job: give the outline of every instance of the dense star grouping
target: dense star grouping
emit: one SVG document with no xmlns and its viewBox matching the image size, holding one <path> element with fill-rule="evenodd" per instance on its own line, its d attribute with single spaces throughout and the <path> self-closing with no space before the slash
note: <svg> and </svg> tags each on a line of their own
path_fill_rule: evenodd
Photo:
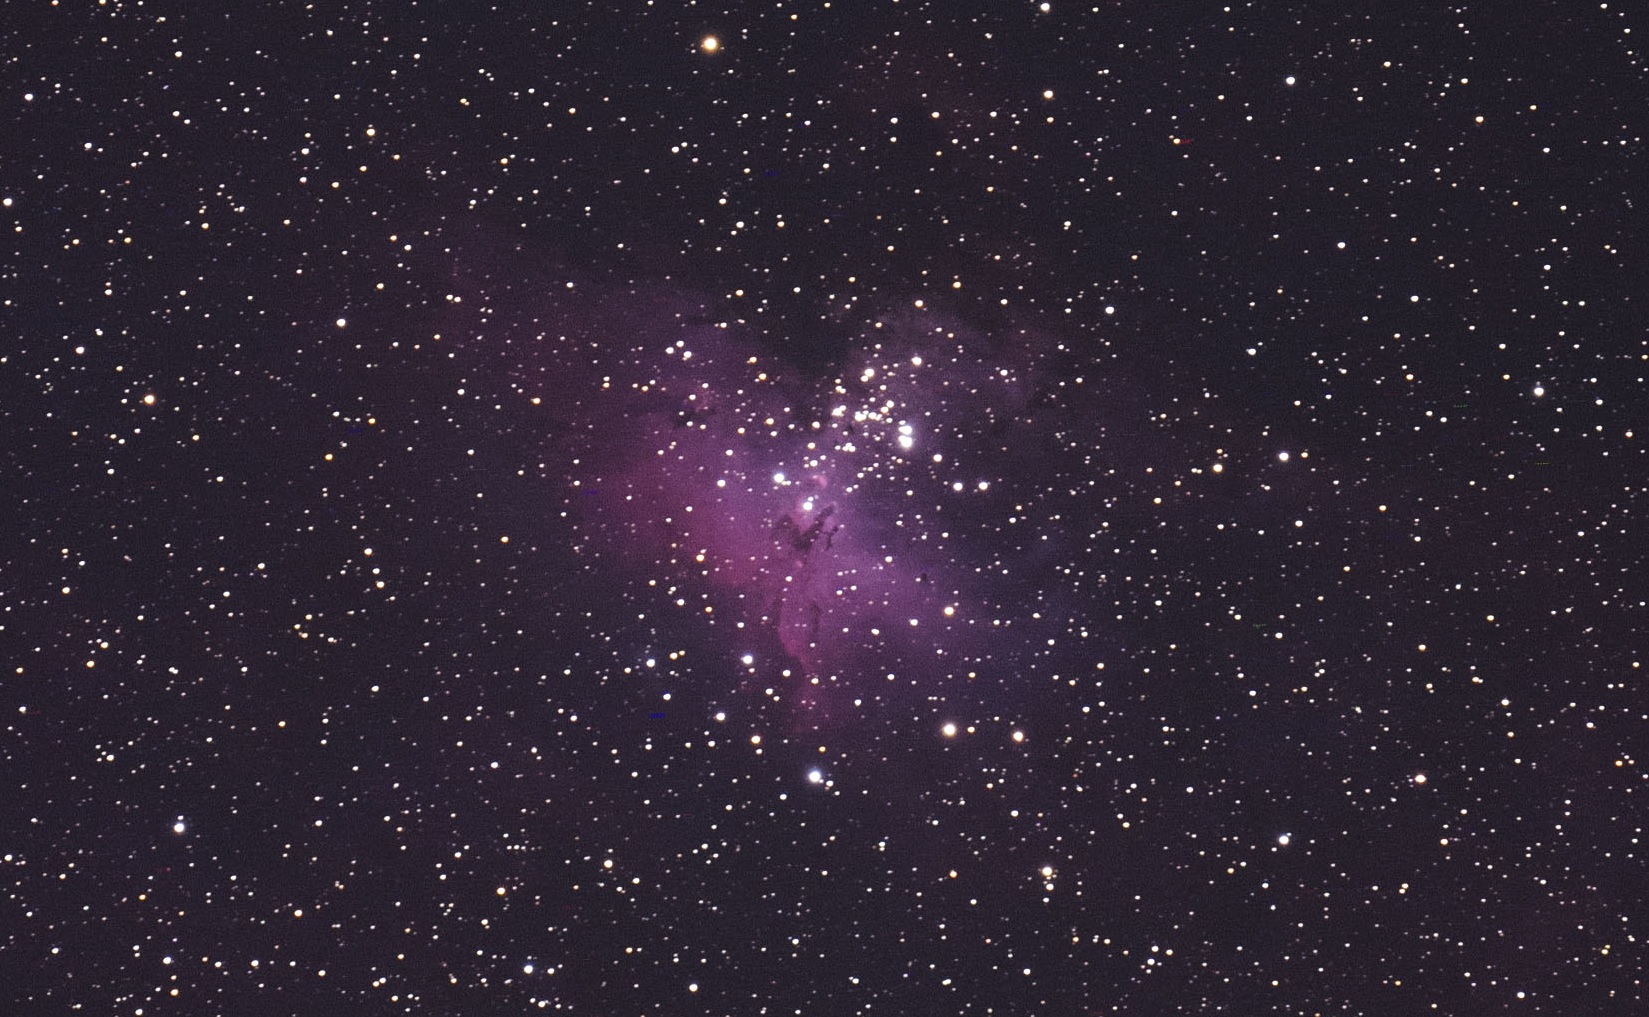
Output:
<svg viewBox="0 0 1649 1017">
<path fill-rule="evenodd" d="M 942 325 L 933 338 L 913 333 L 919 322 L 879 331 L 833 372 L 806 372 L 738 338 L 739 326 L 720 322 L 666 346 L 646 375 L 602 410 L 622 431 L 602 435 L 587 459 L 589 498 L 581 503 L 598 520 L 622 521 L 614 535 L 629 562 L 705 583 L 741 622 L 776 633 L 783 648 L 809 674 L 864 669 L 908 654 L 909 630 L 928 625 L 919 639 L 956 646 L 957 627 L 980 622 L 956 620 L 964 587 L 974 602 L 991 583 L 973 574 L 974 549 L 999 542 L 1001 499 L 990 495 L 993 484 L 1031 442 L 1053 441 L 1044 428 L 1030 438 L 1011 434 L 1037 425 L 1017 420 L 1027 401 L 1027 383 L 1005 366 L 988 373 L 983 357 Z M 834 652 L 857 657 L 852 667 L 831 658 Z M 652 321 L 644 334 L 672 334 Z M 676 412 L 648 412 L 649 403 Z"/>
</svg>

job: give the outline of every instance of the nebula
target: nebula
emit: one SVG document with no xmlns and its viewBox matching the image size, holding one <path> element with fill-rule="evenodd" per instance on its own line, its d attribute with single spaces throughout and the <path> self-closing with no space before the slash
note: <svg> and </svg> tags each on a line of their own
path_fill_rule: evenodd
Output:
<svg viewBox="0 0 1649 1017">
<path fill-rule="evenodd" d="M 972 678 L 1003 625 L 1012 623 L 1038 556 L 1065 539 L 1057 528 L 1042 527 L 1033 543 L 1024 507 L 1013 504 L 1014 477 L 1034 470 L 1040 488 L 1057 471 L 1057 409 L 1036 404 L 1053 343 L 1025 329 L 991 336 L 937 310 L 909 311 L 859 323 L 820 322 L 830 333 L 811 346 L 776 339 L 747 322 L 709 312 L 707 300 L 668 289 L 582 282 L 552 289 L 538 309 L 529 356 L 518 356 L 516 389 L 545 393 L 543 443 L 554 455 L 546 474 L 567 484 L 568 516 L 605 577 L 643 597 L 672 598 L 713 618 L 730 661 L 760 648 L 780 657 L 784 672 L 818 688 L 845 687 L 858 692 L 892 678 Z"/>
</svg>

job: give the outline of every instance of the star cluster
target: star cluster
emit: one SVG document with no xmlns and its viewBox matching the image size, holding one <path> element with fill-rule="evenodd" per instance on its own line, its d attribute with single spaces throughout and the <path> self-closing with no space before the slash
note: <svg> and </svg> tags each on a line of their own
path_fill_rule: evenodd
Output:
<svg viewBox="0 0 1649 1017">
<path fill-rule="evenodd" d="M 1006 356 L 985 336 L 956 332 L 927 314 L 874 322 L 852 354 L 826 370 L 800 368 L 751 339 L 738 321 L 672 327 L 684 314 L 631 325 L 665 341 L 627 384 L 603 375 L 601 416 L 620 423 L 594 436 L 586 478 L 573 469 L 578 525 L 605 535 L 606 550 L 630 567 L 698 589 L 706 611 L 761 640 L 774 638 L 799 677 L 814 685 L 867 675 L 896 680 L 901 666 L 921 667 L 929 685 L 978 671 L 986 639 L 979 630 L 1012 624 L 1012 613 L 992 598 L 1012 568 L 976 564 L 1003 549 L 1002 531 L 1030 509 L 1006 505 L 997 494 L 1014 456 L 1041 455 L 1050 476 L 1063 468 L 1055 420 L 1069 427 L 1101 419 L 1047 400 L 1047 423 L 1028 413 L 1039 371 L 1029 363 L 1048 342 L 1028 335 Z M 549 375 L 568 377 L 551 352 Z"/>
</svg>

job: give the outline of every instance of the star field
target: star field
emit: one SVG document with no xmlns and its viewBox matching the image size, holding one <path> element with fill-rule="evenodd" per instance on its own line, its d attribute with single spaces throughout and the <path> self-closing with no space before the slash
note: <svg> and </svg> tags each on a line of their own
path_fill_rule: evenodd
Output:
<svg viewBox="0 0 1649 1017">
<path fill-rule="evenodd" d="M 1646 341 L 1642 308 L 1643 28 L 1628 4 L 1421 9 L 1029 3 L 257 4 L 199 11 L 113 1 L 22 5 L 7 19 L 0 192 L 0 416 L 10 537 L 0 544 L 0 758 L 10 779 L 0 835 L 0 1012 L 26 1014 L 1139 1015 L 1631 1014 L 1646 1001 L 1642 629 Z"/>
</svg>

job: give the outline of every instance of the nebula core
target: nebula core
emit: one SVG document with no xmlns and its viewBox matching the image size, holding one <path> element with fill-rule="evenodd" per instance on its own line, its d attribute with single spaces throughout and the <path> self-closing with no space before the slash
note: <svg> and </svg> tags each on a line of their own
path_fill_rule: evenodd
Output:
<svg viewBox="0 0 1649 1017">
<path fill-rule="evenodd" d="M 1009 470 L 1058 469 L 1081 379 L 1046 380 L 1045 363 L 1060 356 L 1060 344 L 1025 328 L 995 336 L 939 309 L 912 308 L 854 323 L 820 322 L 827 337 L 811 347 L 774 339 L 746 320 L 709 314 L 705 299 L 651 285 L 579 282 L 539 302 L 538 332 L 517 373 L 546 409 L 545 446 L 559 458 L 554 471 L 573 486 L 566 499 L 579 531 L 588 535 L 606 569 L 698 609 L 723 631 L 728 660 L 780 655 L 776 674 L 808 690 L 801 700 L 817 705 L 835 688 L 857 698 L 890 681 L 974 681 L 989 658 L 990 633 L 1022 621 L 1015 614 L 1050 593 L 1034 566 L 1069 537 L 1055 528 L 1032 536 L 1024 505 L 1009 504 L 1001 493 Z M 634 337 L 627 357 L 598 361 L 582 336 L 618 328 Z"/>
</svg>

